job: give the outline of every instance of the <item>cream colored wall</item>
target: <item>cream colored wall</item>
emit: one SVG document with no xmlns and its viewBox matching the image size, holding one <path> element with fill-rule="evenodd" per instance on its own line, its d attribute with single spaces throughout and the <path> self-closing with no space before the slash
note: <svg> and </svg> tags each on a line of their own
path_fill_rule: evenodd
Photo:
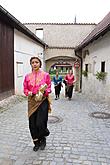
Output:
<svg viewBox="0 0 110 165">
<path fill-rule="evenodd" d="M 82 24 L 84 25 L 80 24 L 26 24 L 27 27 L 34 33 L 35 33 L 37 28 L 39 28 L 43 29 L 43 33 L 44 39 L 43 37 L 44 42 L 46 42 L 49 46 L 66 47 L 74 47 L 80 43 L 90 32 L 94 29 L 95 25 L 87 24 Z"/>
<path fill-rule="evenodd" d="M 90 32 L 94 29 L 95 25 L 87 24 L 26 24 L 27 27 L 34 33 L 36 33 L 36 29 L 43 29 L 43 39 L 45 43 L 49 46 L 46 50 L 45 53 L 45 57 L 46 67 L 47 71 L 49 71 L 51 64 L 52 66 L 53 58 L 57 58 L 55 62 L 60 60 L 60 58 L 66 57 L 73 58 L 75 59 L 76 57 L 74 51 L 74 47 L 80 43 Z M 80 78 L 77 84 L 77 88 L 79 91 L 80 82 Z M 78 78 L 80 74 L 78 69 L 77 74 L 78 76 Z M 70 48 L 72 49 L 66 49 L 63 47 Z M 57 48 L 57 49 L 54 47 L 60 47 L 60 49 Z M 55 48 L 50 48 L 53 47 Z M 68 58 L 67 61 L 68 63 Z"/>
<path fill-rule="evenodd" d="M 45 51 L 46 57 L 45 55 L 45 60 L 48 60 L 55 57 L 59 57 L 60 56 L 65 57 L 65 56 L 73 58 L 73 57 L 76 58 L 75 56 L 74 49 L 48 49 Z"/>
<path fill-rule="evenodd" d="M 22 33 L 16 30 L 14 32 L 14 68 L 15 74 L 14 72 L 15 86 L 15 94 L 23 94 L 23 83 L 24 77 L 27 73 L 31 72 L 30 62 L 30 58 L 33 56 L 39 56 L 43 64 L 44 62 L 42 61 L 44 61 L 43 56 L 43 51 L 44 53 L 43 47 L 42 47 L 28 37 Z M 44 63 L 43 65 L 42 67 L 44 67 Z M 42 56 L 41 54 L 42 52 Z"/>
<path fill-rule="evenodd" d="M 92 43 L 88 46 L 89 47 L 84 48 L 89 50 L 89 56 L 87 55 L 85 59 L 84 61 L 83 59 L 83 70 L 85 65 L 86 64 L 91 64 L 91 69 L 90 69 L 88 74 L 88 78 L 83 77 L 82 82 L 82 90 L 85 94 L 90 95 L 94 96 L 92 97 L 97 97 L 106 99 L 106 100 L 110 99 L 110 32 L 108 33 L 102 37 L 99 38 L 99 39 Z M 107 72 L 107 76 L 105 81 L 101 81 L 97 80 L 95 75 L 97 71 L 101 71 L 101 62 L 104 61 L 105 61 L 105 71 Z M 95 67 L 94 65 L 95 62 Z"/>
</svg>

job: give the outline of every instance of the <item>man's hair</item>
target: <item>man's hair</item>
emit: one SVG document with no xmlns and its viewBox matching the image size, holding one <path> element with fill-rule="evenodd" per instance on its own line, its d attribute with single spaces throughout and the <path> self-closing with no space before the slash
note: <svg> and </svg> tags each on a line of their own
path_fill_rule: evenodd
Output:
<svg viewBox="0 0 110 165">
<path fill-rule="evenodd" d="M 42 65 L 42 64 L 41 60 L 37 57 L 31 57 L 30 62 L 30 66 L 31 64 L 33 59 L 37 59 L 40 63 L 40 69 Z"/>
</svg>

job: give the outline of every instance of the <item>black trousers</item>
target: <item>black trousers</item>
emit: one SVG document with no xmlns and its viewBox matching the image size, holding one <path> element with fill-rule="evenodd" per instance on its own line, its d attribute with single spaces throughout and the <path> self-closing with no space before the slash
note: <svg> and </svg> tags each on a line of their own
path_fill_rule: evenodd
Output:
<svg viewBox="0 0 110 165">
<path fill-rule="evenodd" d="M 68 89 L 66 84 L 65 86 L 65 97 L 69 96 L 68 95 Z"/>
<path fill-rule="evenodd" d="M 42 139 L 44 137 L 49 135 L 49 130 L 47 129 L 48 113 L 48 104 L 49 106 L 48 101 L 48 99 L 46 98 L 43 102 L 38 108 L 29 118 L 29 127 L 31 135 L 33 140 L 38 139 Z"/>
<path fill-rule="evenodd" d="M 67 93 L 69 98 L 72 98 L 73 89 L 73 85 L 69 86 L 67 86 Z"/>
<path fill-rule="evenodd" d="M 55 95 L 59 97 L 61 89 L 61 83 L 59 83 L 59 84 L 55 86 Z"/>
</svg>

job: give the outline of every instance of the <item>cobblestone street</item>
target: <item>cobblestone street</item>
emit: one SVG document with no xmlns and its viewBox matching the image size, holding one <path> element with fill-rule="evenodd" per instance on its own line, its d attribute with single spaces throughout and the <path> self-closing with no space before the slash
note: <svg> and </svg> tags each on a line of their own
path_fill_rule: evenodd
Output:
<svg viewBox="0 0 110 165">
<path fill-rule="evenodd" d="M 52 93 L 52 111 L 49 118 L 48 127 L 50 131 L 50 135 L 47 139 L 47 145 L 44 151 L 39 150 L 36 152 L 33 151 L 33 145 L 32 141 L 28 127 L 27 106 L 27 100 L 24 100 L 15 104 L 7 110 L 3 111 L 0 115 L 0 165 L 110 165 L 110 119 L 101 119 L 95 118 L 90 115 L 93 112 L 109 112 L 109 106 L 99 104 L 88 100 L 84 98 L 83 94 L 74 93 L 71 101 L 64 97 L 62 92 L 60 100 L 54 100 L 54 97 Z M 54 123 L 49 119 L 53 118 L 51 116 L 55 116 L 62 120 L 58 122 Z"/>
</svg>

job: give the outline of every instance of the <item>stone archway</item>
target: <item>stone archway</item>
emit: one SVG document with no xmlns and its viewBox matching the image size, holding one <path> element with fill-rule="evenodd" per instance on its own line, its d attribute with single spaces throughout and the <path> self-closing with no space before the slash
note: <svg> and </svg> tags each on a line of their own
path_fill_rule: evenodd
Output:
<svg viewBox="0 0 110 165">
<path fill-rule="evenodd" d="M 48 73 L 50 69 L 52 66 L 63 67 L 61 66 L 65 67 L 65 66 L 69 68 L 67 69 L 72 68 L 73 70 L 73 72 L 75 76 L 76 79 L 76 76 L 78 80 L 76 84 L 75 85 L 75 91 L 80 91 L 80 68 L 74 68 L 74 63 L 77 61 L 75 60 L 79 61 L 80 64 L 80 59 L 73 57 L 74 58 L 70 57 L 65 57 L 67 56 L 63 57 L 59 56 L 60 57 L 55 57 L 50 59 L 46 61 L 46 68 Z M 55 69 L 57 69 L 56 67 Z"/>
<path fill-rule="evenodd" d="M 64 57 L 58 56 L 60 57 L 55 57 L 45 61 L 46 65 L 46 70 L 49 72 L 50 67 L 54 65 L 54 64 L 58 65 L 56 64 L 61 65 L 62 65 L 67 63 L 71 65 L 72 66 L 74 66 L 74 62 L 75 62 L 77 58 L 67 57 L 66 56 Z"/>
<path fill-rule="evenodd" d="M 50 67 L 49 72 L 52 70 L 57 70 L 62 73 L 64 72 L 67 73 L 71 68 L 72 70 L 72 65 L 70 63 L 62 61 L 59 61 L 55 63 Z"/>
</svg>

